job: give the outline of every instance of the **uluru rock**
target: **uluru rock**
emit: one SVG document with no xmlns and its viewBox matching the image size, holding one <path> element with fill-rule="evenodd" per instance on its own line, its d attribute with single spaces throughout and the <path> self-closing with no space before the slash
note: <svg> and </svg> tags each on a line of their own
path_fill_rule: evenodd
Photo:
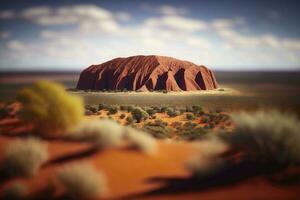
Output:
<svg viewBox="0 0 300 200">
<path fill-rule="evenodd" d="M 214 75 L 212 71 L 203 65 L 197 65 L 188 61 L 184 61 L 169 57 L 152 55 L 150 56 L 134 56 L 126 58 L 116 58 L 107 62 L 97 65 L 92 65 L 81 72 L 79 80 L 77 84 L 77 89 L 81 89 L 83 90 L 90 89 L 99 90 L 103 89 L 116 90 L 121 90 L 125 89 L 130 90 L 138 90 L 142 91 L 155 90 L 180 91 L 205 90 L 213 89 L 217 88 L 217 83 Z"/>
</svg>

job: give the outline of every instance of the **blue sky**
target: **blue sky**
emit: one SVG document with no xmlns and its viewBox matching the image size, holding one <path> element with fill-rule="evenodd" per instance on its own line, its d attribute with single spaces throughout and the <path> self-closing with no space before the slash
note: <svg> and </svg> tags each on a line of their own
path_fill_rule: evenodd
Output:
<svg viewBox="0 0 300 200">
<path fill-rule="evenodd" d="M 198 64 L 203 64 L 217 70 L 300 70 L 300 3 L 296 1 L 238 1 L 234 0 L 202 1 L 121 1 L 66 1 L 62 0 L 58 1 L 2 0 L 0 4 L 0 70 L 79 70 L 89 65 L 100 63 L 118 57 L 145 54 L 155 54 L 169 56 L 191 61 Z"/>
</svg>

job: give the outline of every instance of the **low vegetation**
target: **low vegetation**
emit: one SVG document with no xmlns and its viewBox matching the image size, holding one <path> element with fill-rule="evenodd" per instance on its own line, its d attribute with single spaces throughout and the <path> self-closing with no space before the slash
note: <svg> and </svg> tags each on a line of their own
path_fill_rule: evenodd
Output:
<svg viewBox="0 0 300 200">
<path fill-rule="evenodd" d="M 149 115 L 146 111 L 139 107 L 135 107 L 137 108 L 134 108 L 131 112 L 133 119 L 134 119 L 138 122 L 136 123 L 140 123 L 140 122 L 145 120 L 149 118 Z"/>
<path fill-rule="evenodd" d="M 171 131 L 171 129 L 167 127 L 167 123 L 160 120 L 156 120 L 153 122 L 149 122 L 145 123 L 141 129 L 142 130 L 148 133 L 154 137 L 157 138 L 161 139 L 170 138 L 172 136 Z"/>
<path fill-rule="evenodd" d="M 23 120 L 34 124 L 36 130 L 39 135 L 44 136 L 52 137 L 63 133 L 73 128 L 76 124 L 80 122 L 83 116 L 84 111 L 82 99 L 76 96 L 71 95 L 67 93 L 64 87 L 56 83 L 46 81 L 42 81 L 37 83 L 30 87 L 24 89 L 19 92 L 16 99 L 22 103 L 21 116 Z"/>
<path fill-rule="evenodd" d="M 187 162 L 186 164 L 186 168 L 199 178 L 208 177 L 206 176 L 211 176 L 223 169 L 224 165 L 225 165 L 224 160 L 219 156 L 223 153 L 226 152 L 229 148 L 228 144 L 219 139 L 219 138 L 210 136 L 212 137 L 207 137 L 207 138 L 198 142 L 195 142 L 193 145 L 196 150 L 197 153 L 190 158 Z"/>
<path fill-rule="evenodd" d="M 16 139 L 9 143 L 4 152 L 3 159 L 3 171 L 10 176 L 22 176 L 29 177 L 35 175 L 38 171 L 41 165 L 47 161 L 48 157 L 48 152 L 47 145 L 38 139 L 34 138 L 29 138 L 25 139 Z"/>
<path fill-rule="evenodd" d="M 103 174 L 99 172 L 90 165 L 88 164 L 81 164 L 77 163 L 75 164 L 67 165 L 57 172 L 57 179 L 59 183 L 65 190 L 65 194 L 68 198 L 79 199 L 93 199 L 98 198 L 103 196 L 107 190 L 106 179 Z"/>
<path fill-rule="evenodd" d="M 100 148 L 105 148 L 118 146 L 122 142 L 122 138 L 124 133 L 123 127 L 121 126 L 117 123 L 111 120 L 106 119 L 98 120 L 100 119 L 96 119 L 92 120 L 88 120 L 84 121 L 78 125 L 75 129 L 68 134 L 68 139 L 74 140 L 85 141 L 90 141 L 94 143 Z"/>
<path fill-rule="evenodd" d="M 142 151 L 143 152 L 147 154 L 152 154 L 156 152 L 157 150 L 157 146 L 156 142 L 152 137 L 145 133 L 141 131 L 128 127 L 127 127 L 125 131 L 125 137 L 130 143 L 130 144 L 132 147 Z"/>
<path fill-rule="evenodd" d="M 234 148 L 245 152 L 248 160 L 267 166 L 279 167 L 288 166 L 300 163 L 300 122 L 298 118 L 292 114 L 288 113 L 281 113 L 277 111 L 265 111 L 261 110 L 253 113 L 240 113 L 232 116 L 235 126 L 233 133 L 227 136 L 227 140 Z"/>
</svg>

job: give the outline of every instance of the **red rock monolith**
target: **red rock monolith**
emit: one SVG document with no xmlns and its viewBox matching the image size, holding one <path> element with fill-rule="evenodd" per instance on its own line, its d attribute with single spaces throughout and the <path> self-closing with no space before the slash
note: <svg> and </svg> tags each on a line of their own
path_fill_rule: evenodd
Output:
<svg viewBox="0 0 300 200">
<path fill-rule="evenodd" d="M 124 90 L 124 89 L 136 91 L 137 90 L 143 91 L 156 90 L 179 91 L 208 90 L 217 88 L 217 83 L 214 75 L 212 71 L 203 65 L 197 65 L 188 61 L 184 61 L 169 57 L 152 55 L 150 56 L 134 56 L 126 58 L 116 58 L 107 62 L 97 65 L 92 65 L 81 72 L 79 80 L 77 84 L 77 89 L 88 90 L 86 89 L 99 90 L 105 89 L 108 90 Z"/>
</svg>

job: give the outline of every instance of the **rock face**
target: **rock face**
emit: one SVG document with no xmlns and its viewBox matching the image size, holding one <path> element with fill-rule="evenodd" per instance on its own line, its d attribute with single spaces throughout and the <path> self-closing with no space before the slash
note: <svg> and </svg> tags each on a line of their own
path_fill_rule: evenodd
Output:
<svg viewBox="0 0 300 200">
<path fill-rule="evenodd" d="M 118 90 L 126 89 L 129 90 L 138 90 L 142 91 L 155 90 L 180 91 L 205 90 L 213 89 L 217 88 L 217 83 L 212 71 L 202 65 L 197 65 L 187 61 L 182 61 L 174 58 L 161 56 L 156 56 L 134 56 L 126 58 L 116 58 L 107 62 L 97 65 L 92 65 L 81 72 L 79 80 L 77 84 L 77 89 L 83 89 L 81 90 L 90 89 L 99 90 L 103 89 Z"/>
</svg>

